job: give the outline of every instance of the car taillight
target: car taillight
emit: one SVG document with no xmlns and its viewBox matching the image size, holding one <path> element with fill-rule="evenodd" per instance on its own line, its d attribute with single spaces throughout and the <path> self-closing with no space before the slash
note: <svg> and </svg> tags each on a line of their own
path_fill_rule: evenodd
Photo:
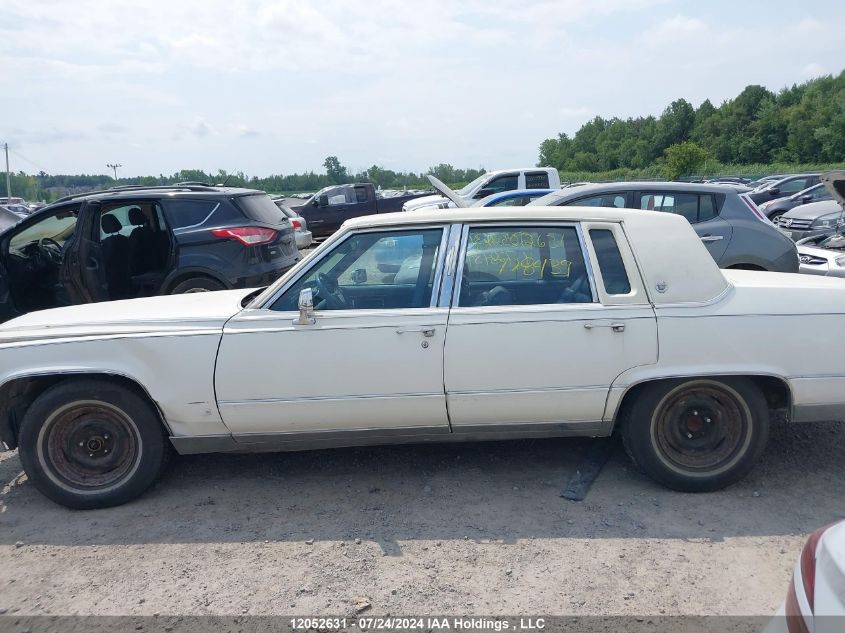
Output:
<svg viewBox="0 0 845 633">
<path fill-rule="evenodd" d="M 210 232 L 217 237 L 236 240 L 246 246 L 253 246 L 272 242 L 276 236 L 276 231 L 272 229 L 260 227 L 234 227 L 236 228 L 215 229 Z"/>
<path fill-rule="evenodd" d="M 793 578 L 790 584 L 785 606 L 785 613 L 789 633 L 810 633 L 806 618 L 812 618 L 815 607 L 814 602 L 816 571 L 816 552 L 819 542 L 826 531 L 831 526 L 827 526 L 816 531 L 809 537 L 801 553 L 797 567 L 800 573 L 801 588 L 811 611 L 805 615 L 802 611 L 795 583 L 796 574 L 793 574 Z"/>
<path fill-rule="evenodd" d="M 296 219 L 292 219 L 291 222 L 292 225 L 295 230 L 300 230 L 302 227 L 301 221 L 300 221 Z"/>
</svg>

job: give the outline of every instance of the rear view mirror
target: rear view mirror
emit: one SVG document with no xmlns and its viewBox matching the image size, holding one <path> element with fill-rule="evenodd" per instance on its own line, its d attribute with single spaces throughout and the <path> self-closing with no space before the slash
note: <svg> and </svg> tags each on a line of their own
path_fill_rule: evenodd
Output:
<svg viewBox="0 0 845 633">
<path fill-rule="evenodd" d="M 298 319 L 294 321 L 295 324 L 300 325 L 313 325 L 316 321 L 313 314 L 313 290 L 310 288 L 303 288 L 300 292 L 298 301 L 299 315 Z"/>
<path fill-rule="evenodd" d="M 360 285 L 366 283 L 367 279 L 367 273 L 366 269 L 360 268 L 353 271 L 351 277 L 353 284 Z"/>
</svg>

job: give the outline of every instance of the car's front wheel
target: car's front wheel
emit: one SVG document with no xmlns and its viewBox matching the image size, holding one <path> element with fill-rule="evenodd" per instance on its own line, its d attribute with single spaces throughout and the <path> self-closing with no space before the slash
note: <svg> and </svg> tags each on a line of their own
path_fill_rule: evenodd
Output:
<svg viewBox="0 0 845 633">
<path fill-rule="evenodd" d="M 764 396 L 753 382 L 744 378 L 701 378 L 664 381 L 645 386 L 628 408 L 622 428 L 622 436 L 627 451 L 639 467 L 654 479 L 672 489 L 693 492 L 718 490 L 736 482 L 749 472 L 765 447 L 769 432 L 769 411 Z"/>
<path fill-rule="evenodd" d="M 153 484 L 164 468 L 170 449 L 164 430 L 152 405 L 134 391 L 112 381 L 95 379 L 74 379 L 62 382 L 50 388 L 35 399 L 22 420 L 19 436 L 19 455 L 29 479 L 39 491 L 55 502 L 75 509 L 89 509 L 120 505 L 137 497 Z"/>
<path fill-rule="evenodd" d="M 180 294 L 217 291 L 224 290 L 225 286 L 221 283 L 213 279 L 206 277 L 193 277 L 182 281 L 172 288 L 171 294 Z"/>
</svg>

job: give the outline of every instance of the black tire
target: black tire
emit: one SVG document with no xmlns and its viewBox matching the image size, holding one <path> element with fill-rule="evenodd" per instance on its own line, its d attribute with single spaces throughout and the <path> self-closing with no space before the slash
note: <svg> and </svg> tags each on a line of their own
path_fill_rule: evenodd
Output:
<svg viewBox="0 0 845 633">
<path fill-rule="evenodd" d="M 725 378 L 672 379 L 645 386 L 626 409 L 621 431 L 626 450 L 636 464 L 649 476 L 671 489 L 687 492 L 702 492 L 719 490 L 736 482 L 748 474 L 765 448 L 769 433 L 769 410 L 763 395 L 753 382 L 746 378 Z"/>
<path fill-rule="evenodd" d="M 80 378 L 64 381 L 50 388 L 36 398 L 23 417 L 19 434 L 19 455 L 28 478 L 39 491 L 55 502 L 74 509 L 90 509 L 120 505 L 138 497 L 154 483 L 163 471 L 172 449 L 155 409 L 147 400 L 131 390 L 108 380 Z"/>
<path fill-rule="evenodd" d="M 172 288 L 169 294 L 178 294 L 215 291 L 224 290 L 225 286 L 218 281 L 207 277 L 193 277 L 182 281 Z"/>
</svg>

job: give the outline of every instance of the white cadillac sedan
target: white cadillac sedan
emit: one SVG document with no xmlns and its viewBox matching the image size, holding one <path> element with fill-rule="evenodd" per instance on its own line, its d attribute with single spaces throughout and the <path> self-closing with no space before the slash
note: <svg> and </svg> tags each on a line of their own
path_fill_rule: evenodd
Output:
<svg viewBox="0 0 845 633">
<path fill-rule="evenodd" d="M 447 215 L 437 212 L 372 216 L 353 220 L 276 283 L 263 291 L 228 291 L 73 306 L 28 314 L 0 326 L 0 438 L 7 449 L 16 448 L 32 484 L 54 501 L 78 509 L 121 504 L 143 493 L 158 477 L 172 448 L 181 453 L 290 450 L 375 444 L 621 434 L 632 459 L 655 480 L 680 491 L 708 491 L 725 487 L 747 474 L 766 445 L 771 411 L 782 408 L 791 422 L 845 419 L 845 365 L 840 354 L 830 353 L 832 343 L 845 337 L 845 283 L 842 279 L 719 269 L 686 219 L 672 214 L 633 210 L 571 207 L 457 210 Z M 298 370 L 292 373 L 282 360 L 296 357 Z"/>
</svg>

